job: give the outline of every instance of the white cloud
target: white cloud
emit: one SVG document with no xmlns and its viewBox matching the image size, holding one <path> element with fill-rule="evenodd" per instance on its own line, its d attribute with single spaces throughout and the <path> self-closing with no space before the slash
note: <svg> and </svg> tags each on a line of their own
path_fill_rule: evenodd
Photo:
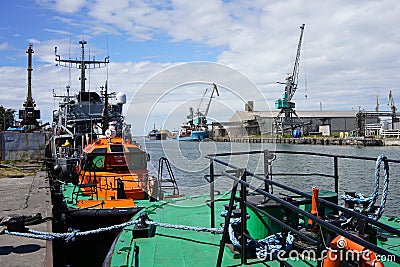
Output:
<svg viewBox="0 0 400 267">
<path fill-rule="evenodd" d="M 375 94 L 377 89 L 381 89 L 381 98 L 386 98 L 386 91 L 392 89 L 395 99 L 400 93 L 398 89 L 400 58 L 400 33 L 396 28 L 400 6 L 395 0 L 373 1 L 313 1 L 297 0 L 275 1 L 202 1 L 200 5 L 197 1 L 174 0 L 168 1 L 146 1 L 142 0 L 128 1 L 82 1 L 56 1 L 56 9 L 60 14 L 51 18 L 54 21 L 61 21 L 75 32 L 88 34 L 86 38 L 95 42 L 97 36 L 107 32 L 110 36 L 123 35 L 127 41 L 122 45 L 129 47 L 139 41 L 148 40 L 154 47 L 154 57 L 159 56 L 158 46 L 162 46 L 162 42 L 180 42 L 184 45 L 191 44 L 200 45 L 216 55 L 216 61 L 238 69 L 247 75 L 258 84 L 271 105 L 283 93 L 283 86 L 275 83 L 284 80 L 288 72 L 292 71 L 301 24 L 306 23 L 301 54 L 299 82 L 299 88 L 294 98 L 299 110 L 319 109 L 320 101 L 325 109 L 355 109 L 360 105 L 367 109 L 373 109 L 375 105 Z M 143 62 L 127 57 L 127 62 L 111 62 L 109 71 L 110 85 L 117 89 L 127 89 L 128 98 L 135 93 L 138 87 L 149 77 L 166 66 L 170 66 L 171 62 L 162 62 L 162 57 L 157 58 L 158 62 L 151 62 L 151 51 Z M 70 49 L 72 58 L 80 54 L 79 45 L 70 42 L 68 38 L 56 39 L 66 30 L 52 27 L 46 32 L 57 34 L 55 38 L 41 39 L 34 47 L 36 59 L 54 66 L 54 46 L 58 46 L 59 54 L 67 56 Z M 59 87 L 63 89 L 68 79 L 67 68 L 61 74 L 53 73 L 53 79 L 38 70 L 40 66 L 35 71 L 39 88 Z M 98 75 L 93 73 L 91 80 L 93 88 L 98 88 L 104 81 L 104 72 Z M 94 43 L 90 52 L 96 56 L 102 52 Z M 72 75 L 73 82 L 78 84 L 77 75 Z M 149 95 L 156 95 L 158 91 L 148 91 Z M 64 15 L 72 10 L 78 14 Z M 41 82 L 40 75 L 48 77 Z M 95 79 L 99 79 L 99 84 L 94 84 Z M 168 58 L 174 58 L 174 53 Z M 145 96 L 142 101 L 147 102 Z"/>
<path fill-rule="evenodd" d="M 44 30 L 52 33 L 55 33 L 63 35 L 70 35 L 70 32 L 66 31 L 59 30 L 53 29 L 46 29 Z"/>
<path fill-rule="evenodd" d="M 0 51 L 9 49 L 10 47 L 8 43 L 6 42 L 2 43 L 0 43 Z"/>
<path fill-rule="evenodd" d="M 85 0 L 56 0 L 55 5 L 56 10 L 63 13 L 65 12 L 69 13 L 73 13 L 84 7 L 87 1 Z"/>
</svg>

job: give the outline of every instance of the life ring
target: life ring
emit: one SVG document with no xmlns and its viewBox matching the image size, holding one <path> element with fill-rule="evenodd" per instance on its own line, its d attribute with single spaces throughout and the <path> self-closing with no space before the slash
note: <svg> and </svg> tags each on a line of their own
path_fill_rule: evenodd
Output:
<svg viewBox="0 0 400 267">
<path fill-rule="evenodd" d="M 383 267 L 384 265 L 378 258 L 374 252 L 367 249 L 363 246 L 359 244 L 340 235 L 334 238 L 330 244 L 330 248 L 323 262 L 323 267 L 340 267 L 342 263 L 347 260 L 351 259 L 351 255 L 356 255 L 353 259 L 358 261 L 361 267 L 367 267 L 371 266 L 379 267 Z M 341 251 L 349 252 L 347 253 L 341 254 Z"/>
<path fill-rule="evenodd" d="M 149 176 L 147 183 L 147 194 L 151 197 L 157 199 L 158 197 L 158 183 L 157 179 L 153 176 Z"/>
</svg>

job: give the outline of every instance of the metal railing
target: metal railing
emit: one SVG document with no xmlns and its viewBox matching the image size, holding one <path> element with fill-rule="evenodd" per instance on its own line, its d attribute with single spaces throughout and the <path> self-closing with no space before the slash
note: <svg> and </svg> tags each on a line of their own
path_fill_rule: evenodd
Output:
<svg viewBox="0 0 400 267">
<path fill-rule="evenodd" d="M 128 182 L 137 183 L 139 189 L 141 188 L 140 183 L 147 184 L 147 178 L 142 176 L 142 178 L 138 175 L 134 177 L 132 174 L 126 174 L 104 175 L 98 175 L 93 171 L 82 171 L 77 175 L 79 176 L 78 180 L 79 182 L 74 187 L 72 194 L 76 204 L 78 201 L 78 197 L 81 195 L 87 195 L 94 199 L 99 200 L 98 195 L 98 191 L 103 189 L 108 190 L 118 190 L 118 182 Z M 85 180 L 88 178 L 92 180 L 92 183 L 87 183 Z M 106 188 L 101 188 L 102 185 L 106 185 Z M 142 188 L 142 190 L 146 191 L 146 188 Z M 101 180 L 106 182 L 102 184 Z M 84 190 L 85 188 L 89 188 L 89 190 Z"/>
<path fill-rule="evenodd" d="M 316 176 L 329 177 L 334 180 L 334 189 L 337 194 L 339 190 L 339 159 L 353 159 L 371 161 L 376 161 L 376 158 L 341 155 L 333 155 L 321 153 L 289 151 L 276 151 L 270 152 L 267 150 L 263 151 L 238 152 L 213 154 L 205 156 L 210 160 L 210 172 L 209 176 L 210 196 L 211 220 L 211 227 L 215 227 L 215 191 L 214 184 L 216 175 L 221 175 L 214 173 L 214 164 L 219 164 L 230 168 L 231 170 L 222 172 L 222 175 L 234 181 L 235 184 L 232 190 L 227 213 L 225 220 L 223 236 L 220 243 L 220 248 L 216 266 L 221 266 L 224 248 L 228 234 L 228 228 L 232 213 L 234 202 L 237 201 L 240 203 L 241 216 L 241 264 L 247 264 L 246 251 L 246 244 L 249 237 L 246 233 L 246 207 L 249 207 L 255 211 L 262 214 L 281 226 L 283 231 L 283 236 L 282 240 L 285 240 L 285 232 L 290 231 L 294 233 L 301 239 L 317 245 L 317 252 L 322 252 L 322 248 L 319 241 L 322 234 L 322 228 L 327 232 L 331 232 L 349 239 L 381 255 L 392 255 L 395 262 L 400 263 L 400 256 L 399 256 L 355 235 L 300 208 L 296 205 L 269 192 L 269 187 L 274 186 L 286 190 L 306 199 L 311 200 L 311 194 L 299 190 L 272 180 L 272 176 L 277 176 L 300 175 L 297 173 L 272 173 L 271 163 L 277 154 L 288 154 L 305 156 L 322 157 L 331 158 L 333 162 L 333 169 L 331 174 L 314 172 L 306 173 L 301 173 L 302 176 Z M 256 193 L 273 200 L 282 207 L 312 220 L 321 226 L 319 236 L 316 240 L 295 229 L 286 222 L 276 218 L 247 200 L 247 189 L 251 189 Z M 245 169 L 237 167 L 218 158 L 217 157 L 264 153 L 264 176 L 253 173 Z M 391 227 L 353 210 L 340 206 L 336 203 L 331 202 L 319 197 L 319 202 L 323 206 L 332 208 L 336 211 L 340 211 L 350 217 L 356 218 L 364 225 L 363 230 L 368 224 L 386 231 L 400 238 L 400 230 Z M 246 181 L 249 176 L 264 182 L 264 188 L 257 187 Z M 390 160 L 386 160 L 391 163 L 400 163 L 400 160 Z M 240 186 L 240 197 L 237 196 L 237 187 Z M 317 264 L 321 264 L 321 258 Z"/>
</svg>

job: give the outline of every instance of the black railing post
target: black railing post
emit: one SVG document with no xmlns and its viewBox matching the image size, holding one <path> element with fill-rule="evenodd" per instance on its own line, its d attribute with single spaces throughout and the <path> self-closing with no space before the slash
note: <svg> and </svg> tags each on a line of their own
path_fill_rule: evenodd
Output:
<svg viewBox="0 0 400 267">
<path fill-rule="evenodd" d="M 244 265 L 247 263 L 247 251 L 246 247 L 247 243 L 246 232 L 247 227 L 246 222 L 246 217 L 247 213 L 246 208 L 247 197 L 246 199 L 247 193 L 247 188 L 245 184 L 246 183 L 241 183 L 240 199 L 241 219 L 241 264 Z M 240 179 L 244 182 L 246 182 L 246 170 L 244 169 L 240 169 L 238 170 L 240 177 Z"/>
<path fill-rule="evenodd" d="M 220 246 L 216 265 L 217 267 L 221 267 L 223 255 L 225 244 L 226 239 L 228 236 L 228 230 L 233 209 L 235 196 L 236 196 L 237 188 L 238 184 L 236 183 L 235 183 L 232 189 L 231 195 L 228 208 L 227 214 L 225 218 L 224 229 L 221 241 L 220 242 Z"/>
<path fill-rule="evenodd" d="M 335 187 L 335 191 L 337 195 L 339 192 L 339 181 L 338 164 L 338 157 L 336 156 L 334 156 L 334 173 Z M 337 202 L 336 203 L 337 205 Z"/>
<path fill-rule="evenodd" d="M 210 200 L 211 218 L 211 228 L 214 228 L 215 226 L 215 207 L 214 188 L 214 163 L 213 159 L 210 159 L 210 182 L 209 180 L 210 186 Z"/>
<path fill-rule="evenodd" d="M 269 154 L 268 149 L 267 149 L 263 151 L 264 161 L 264 175 L 266 179 L 269 179 Z M 265 180 L 264 185 L 264 190 L 269 193 L 269 185 Z"/>
</svg>

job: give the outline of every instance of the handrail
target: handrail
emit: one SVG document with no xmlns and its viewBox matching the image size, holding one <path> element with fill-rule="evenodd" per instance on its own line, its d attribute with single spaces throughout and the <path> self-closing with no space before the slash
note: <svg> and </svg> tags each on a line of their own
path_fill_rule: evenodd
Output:
<svg viewBox="0 0 400 267">
<path fill-rule="evenodd" d="M 328 229 L 349 239 L 361 245 L 373 250 L 375 252 L 379 253 L 383 255 L 395 255 L 396 261 L 400 263 L 400 257 L 377 246 L 348 232 L 343 230 L 340 228 L 327 222 L 312 214 L 299 208 L 293 204 L 277 197 L 258 188 L 258 187 L 254 186 L 249 183 L 242 180 L 229 173 L 225 172 L 224 171 L 224 175 L 233 180 L 271 199 L 292 210 L 301 214 L 309 218 Z"/>
<path fill-rule="evenodd" d="M 333 178 L 335 179 L 335 191 L 338 192 L 338 182 L 339 178 L 338 169 L 338 159 L 354 159 L 376 161 L 376 158 L 344 155 L 332 155 L 323 153 L 288 151 L 276 151 L 270 152 L 266 151 L 233 152 L 212 154 L 207 155 L 206 158 L 210 159 L 210 179 L 206 179 L 210 182 L 210 194 L 211 202 L 213 202 L 214 198 L 213 184 L 214 178 L 218 174 L 214 174 L 214 162 L 231 168 L 242 175 L 234 176 L 231 172 L 223 171 L 222 174 L 236 182 L 235 188 L 240 184 L 242 189 L 241 190 L 240 202 L 241 204 L 252 208 L 268 217 L 273 217 L 266 212 L 257 208 L 256 206 L 248 202 L 243 194 L 246 190 L 242 188 L 248 188 L 253 190 L 259 194 L 275 201 L 284 207 L 313 220 L 325 229 L 340 235 L 382 255 L 393 255 L 395 258 L 395 262 L 400 263 L 400 256 L 388 251 L 354 235 L 306 211 L 291 203 L 272 194 L 265 190 L 253 185 L 246 181 L 246 175 L 250 176 L 266 183 L 267 184 L 276 186 L 303 197 L 311 199 L 311 194 L 309 194 L 256 174 L 241 168 L 237 167 L 216 157 L 249 154 L 270 153 L 304 155 L 329 157 L 334 159 L 334 175 L 311 173 L 307 175 L 314 175 Z M 320 197 L 319 202 L 325 205 L 346 213 L 370 224 L 385 230 L 400 237 L 400 230 L 394 228 L 379 222 L 362 214 L 353 211 L 321 198 Z M 290 230 L 296 230 L 282 222 L 277 222 L 283 227 Z M 388 158 L 387 162 L 400 163 L 400 160 L 389 160 Z M 215 224 L 213 215 L 211 217 L 211 227 Z M 214 205 L 211 203 L 211 215 L 214 213 Z M 219 267 L 222 255 L 219 255 L 217 265 Z M 241 208 L 242 212 L 242 219 L 245 215 L 245 208 Z M 246 257 L 242 256 L 242 264 L 246 263 Z M 289 173 L 282 173 L 278 175 L 294 175 Z M 246 229 L 242 229 L 242 236 L 243 236 Z M 225 244 L 225 240 L 221 240 L 221 244 Z M 275 222 L 279 219 L 271 219 Z M 304 239 L 303 235 L 298 236 Z"/>
<path fill-rule="evenodd" d="M 362 219 L 383 229 L 389 232 L 398 235 L 400 238 L 400 230 L 395 229 L 368 217 L 364 215 L 350 210 L 326 200 L 321 198 L 319 201 L 324 204 L 331 207 L 335 208 L 343 212 L 345 212 L 360 219 Z M 286 190 L 304 197 L 311 198 L 311 194 L 306 193 L 296 189 L 277 182 L 263 177 L 246 170 L 247 175 L 251 176 L 269 184 L 279 187 Z M 226 166 L 237 170 L 242 169 L 231 164 L 225 162 L 216 158 L 211 157 L 208 155 L 205 157 L 211 159 L 214 161 Z M 393 161 L 387 160 L 390 162 L 400 162 L 400 160 Z M 306 154 L 314 155 L 315 154 L 306 152 Z M 358 159 L 361 157 L 355 157 Z M 372 157 L 367 159 L 373 159 Z M 295 153 L 298 154 L 300 153 Z"/>
<path fill-rule="evenodd" d="M 290 154 L 305 155 L 330 157 L 331 158 L 336 157 L 350 159 L 354 159 L 367 160 L 376 161 L 376 158 L 370 157 L 366 157 L 347 155 L 335 155 L 324 153 L 313 152 L 303 151 L 290 151 L 280 150 L 277 150 L 273 151 L 268 151 L 269 153 L 274 154 Z M 248 154 L 260 154 L 265 152 L 265 150 L 251 150 L 253 151 L 245 152 L 232 152 L 220 153 L 210 154 L 206 155 L 206 158 L 210 158 L 209 159 L 217 157 L 226 156 L 243 155 Z M 400 163 L 400 160 L 387 159 L 389 163 L 390 162 L 396 163 Z"/>
</svg>

